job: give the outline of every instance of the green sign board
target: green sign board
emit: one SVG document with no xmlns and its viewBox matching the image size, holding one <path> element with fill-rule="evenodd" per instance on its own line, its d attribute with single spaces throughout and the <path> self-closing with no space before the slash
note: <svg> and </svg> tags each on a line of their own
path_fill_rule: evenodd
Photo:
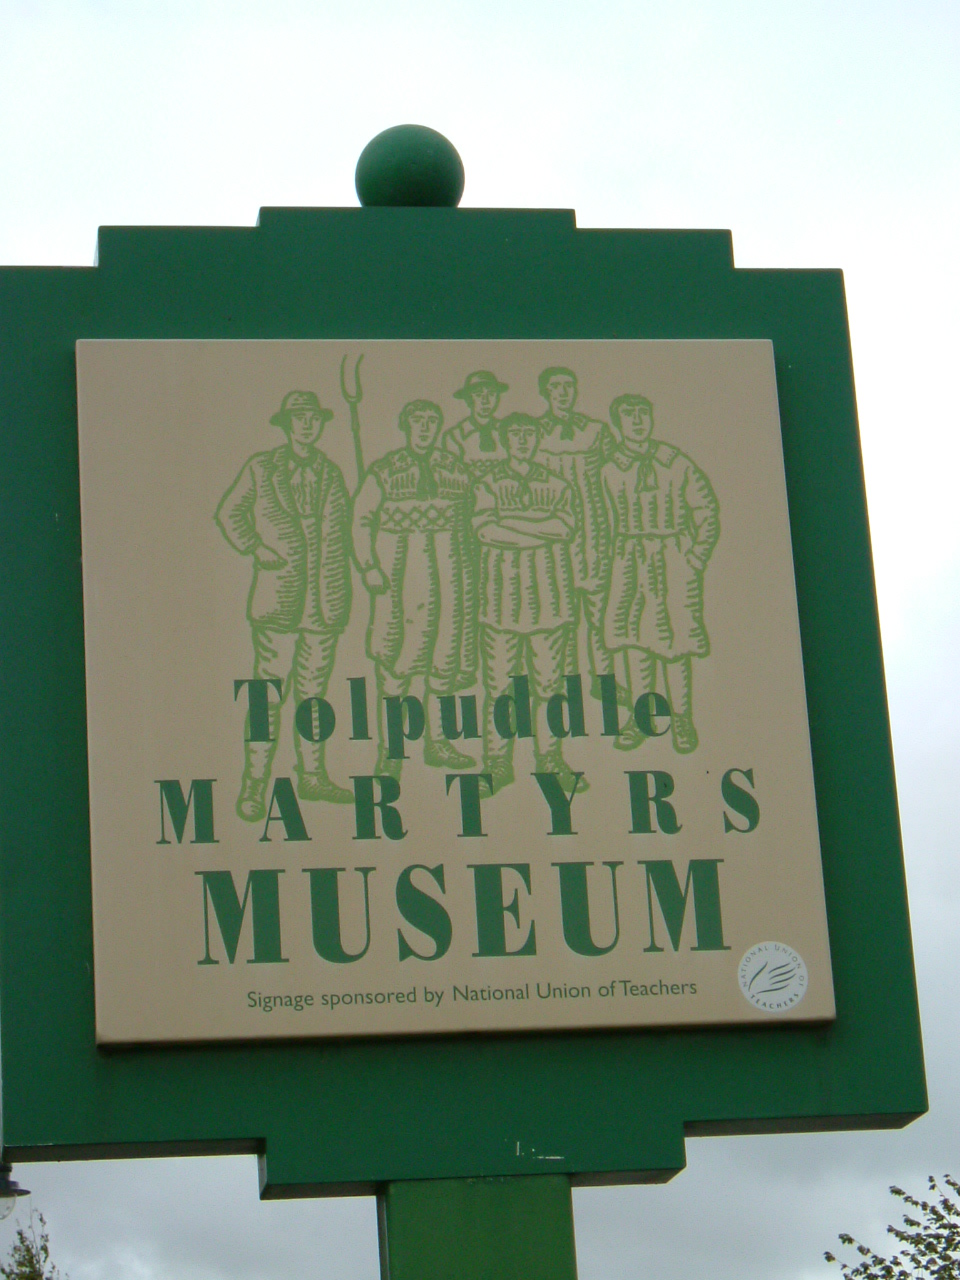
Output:
<svg viewBox="0 0 960 1280">
<path fill-rule="evenodd" d="M 330 1194 L 414 1181 L 558 1174 L 577 1184 L 663 1180 L 684 1166 L 684 1135 L 899 1126 L 926 1110 L 924 1077 L 842 281 L 839 271 L 735 270 L 726 232 L 578 231 L 570 212 L 429 208 L 263 209 L 256 229 L 103 228 L 95 268 L 0 270 L 3 580 L 0 884 L 3 1148 L 9 1160 L 256 1151 L 264 1196 Z M 323 523 L 328 562 L 311 588 L 283 531 Z M 660 494 L 676 502 L 657 527 L 629 523 Z M 537 984 L 592 988 L 589 998 L 538 999 Z M 324 649 L 305 592 L 313 591 L 338 657 Z M 515 992 L 509 1003 L 453 996 L 471 988 Z M 390 971 L 361 971 L 365 938 Z M 522 733 L 527 696 L 545 725 Z M 784 978 L 755 1000 L 760 969 Z M 344 994 L 399 992 L 379 1006 Z M 580 458 L 551 461 L 590 435 Z M 341 998 L 325 1023 L 321 994 Z"/>
</svg>

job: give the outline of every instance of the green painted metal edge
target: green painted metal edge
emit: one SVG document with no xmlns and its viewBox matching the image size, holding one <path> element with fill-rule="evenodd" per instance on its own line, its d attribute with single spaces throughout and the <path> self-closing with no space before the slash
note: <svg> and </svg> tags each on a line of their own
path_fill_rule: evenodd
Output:
<svg viewBox="0 0 960 1280">
<path fill-rule="evenodd" d="M 684 1134 L 903 1125 L 927 1105 L 842 280 L 839 271 L 735 271 L 727 232 L 578 231 L 570 212 L 371 208 L 354 210 L 263 210 L 257 228 L 104 228 L 95 269 L 0 269 L 0 529 L 7 561 L 0 592 L 0 1033 L 5 1153 L 16 1160 L 246 1149 L 260 1153 L 264 1195 L 369 1188 L 392 1181 L 530 1175 L 549 1170 L 581 1182 L 640 1181 L 683 1168 Z M 775 352 L 838 1015 L 831 1025 L 165 1048 L 103 1052 L 94 1039 L 74 343 L 90 337 L 189 338 L 768 338 Z"/>
</svg>

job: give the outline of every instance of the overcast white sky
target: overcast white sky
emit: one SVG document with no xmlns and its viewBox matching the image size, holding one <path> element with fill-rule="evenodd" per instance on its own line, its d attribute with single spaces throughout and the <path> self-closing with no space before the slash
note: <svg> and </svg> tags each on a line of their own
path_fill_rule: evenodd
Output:
<svg viewBox="0 0 960 1280">
<path fill-rule="evenodd" d="M 956 964 L 960 902 L 957 631 L 960 621 L 957 477 L 960 465 L 956 379 L 960 299 L 960 6 L 945 0 L 815 2 L 594 0 L 353 0 L 349 5 L 302 0 L 0 0 L 0 263 L 91 264 L 99 224 L 253 224 L 260 205 L 352 205 L 354 164 L 364 144 L 383 127 L 412 120 L 440 129 L 458 146 L 468 175 L 463 204 L 573 207 L 581 226 L 731 227 L 739 266 L 845 269 L 929 1071 L 931 1114 L 904 1132 L 689 1141 L 687 1170 L 667 1187 L 577 1192 L 575 1210 L 581 1280 L 813 1280 L 834 1273 L 821 1257 L 843 1229 L 881 1243 L 891 1181 L 920 1189 L 927 1172 L 960 1171 Z M 21 1166 L 16 1171 L 48 1218 L 55 1258 L 74 1280 L 374 1280 L 378 1273 L 372 1200 L 260 1203 L 252 1158 Z M 0 1226 L 0 1253 L 12 1240 L 12 1221 Z"/>
</svg>

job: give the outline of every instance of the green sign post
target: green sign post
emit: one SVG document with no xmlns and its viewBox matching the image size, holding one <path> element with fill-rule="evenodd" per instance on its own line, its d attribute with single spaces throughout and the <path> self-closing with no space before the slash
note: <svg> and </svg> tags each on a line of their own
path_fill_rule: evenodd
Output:
<svg viewBox="0 0 960 1280">
<path fill-rule="evenodd" d="M 684 1136 L 904 1126 L 927 1105 L 842 280 L 839 271 L 735 270 L 727 232 L 580 231 L 568 211 L 458 210 L 463 168 L 447 142 L 407 127 L 376 138 L 357 167 L 361 209 L 263 209 L 256 228 L 102 228 L 93 269 L 0 269 L 3 609 L 0 739 L 0 978 L 4 1160 L 256 1152 L 264 1198 L 377 1192 L 383 1273 L 393 1280 L 575 1277 L 571 1185 L 666 1181 L 684 1166 Z M 416 461 L 418 438 L 433 449 L 440 406 L 406 396 L 408 447 L 363 460 L 370 369 L 393 358 L 388 343 L 730 343 L 760 361 L 771 343 L 802 665 L 829 952 L 820 996 L 805 996 L 795 952 L 754 936 L 727 961 L 737 908 L 719 917 L 728 848 L 760 821 L 749 759 L 728 759 L 716 825 L 725 850 L 690 849 L 685 877 L 661 852 L 636 851 L 636 909 L 649 915 L 649 939 L 605 974 L 607 992 L 640 995 L 639 962 L 678 951 L 687 912 L 689 964 L 741 965 L 736 1016 L 668 1013 L 658 1020 L 452 1024 L 427 1037 L 406 1007 L 387 1030 L 246 1034 L 208 1012 L 209 1031 L 152 1031 L 178 982 L 157 958 L 152 986 L 106 1001 L 114 921 L 138 912 L 136 934 L 167 945 L 181 927 L 156 897 L 115 894 L 99 859 L 102 753 L 96 723 L 143 738 L 159 706 L 118 650 L 116 677 L 98 667 L 97 630 L 112 583 L 90 568 L 122 554 L 89 498 L 105 475 L 135 542 L 138 514 L 181 501 L 164 469 L 179 428 L 152 391 L 95 378 L 130 343 L 214 343 L 259 360 L 252 343 L 338 342 L 370 363 L 340 365 L 357 469 L 341 506 L 353 508 L 352 563 L 324 569 L 372 611 L 367 653 L 384 682 L 398 669 L 391 646 L 422 632 L 437 653 L 440 622 L 377 623 L 400 570 L 383 571 L 384 549 L 403 515 L 431 554 L 452 529 L 472 551 L 447 559 L 466 574 L 512 582 L 549 554 L 560 582 L 592 527 L 611 530 L 623 601 L 673 589 L 660 644 L 710 610 L 714 563 L 737 539 L 716 475 L 669 440 L 653 458 L 644 386 L 621 386 L 611 424 L 582 414 L 569 428 L 549 416 L 572 402 L 567 368 L 533 365 L 547 409 L 484 432 L 511 380 L 477 364 L 449 386 L 465 412 L 439 480 Z M 308 839 L 314 813 L 361 814 L 366 775 L 344 787 L 320 749 L 325 701 L 302 674 L 321 624 L 285 659 L 266 652 L 281 630 L 250 596 L 247 618 L 264 667 L 263 733 L 250 700 L 235 820 L 267 861 L 249 864 L 247 886 L 225 872 L 227 838 L 214 787 L 234 787 L 195 768 L 149 775 L 144 793 L 164 826 L 128 857 L 166 858 L 199 886 L 190 903 L 190 973 L 250 983 L 260 1017 L 266 960 L 286 965 L 271 888 L 308 873 L 317 953 L 333 862 L 353 857 L 356 834 L 276 870 L 279 848 Z M 708 758 L 693 726 L 690 653 L 707 653 L 644 643 L 617 777 L 630 774 L 631 839 L 670 837 L 667 773 L 632 763 L 649 747 L 695 763 Z M 600 669 L 606 649 L 635 624 L 605 619 L 583 574 L 560 593 L 583 627 L 583 658 L 558 659 L 568 617 L 510 632 L 502 599 L 481 616 L 490 708 L 498 653 L 526 652 L 530 681 L 597 676 L 591 710 L 616 737 L 623 699 Z M 225 461 L 205 518 L 211 550 L 242 592 L 273 571 L 295 582 L 290 556 L 255 523 L 257 471 L 227 415 L 219 427 Z M 295 452 L 295 419 L 306 441 L 277 492 L 298 528 L 335 509 L 336 483 L 312 461 L 326 406 L 288 388 L 274 419 Z M 600 829 L 582 835 L 578 862 L 557 862 L 567 950 L 606 963 L 589 922 L 571 914 L 595 862 L 616 896 L 620 866 Z M 471 855 L 479 938 L 471 955 L 526 956 L 533 931 L 497 952 L 488 938 L 521 923 L 525 873 L 512 854 L 491 926 L 478 905 L 491 880 Z M 552 430 L 559 449 L 594 420 L 609 503 L 591 527 L 583 502 L 601 481 L 528 461 Z M 396 687 L 372 771 L 385 819 L 408 743 L 424 735 L 407 685 Z M 296 784 L 277 789 L 268 694 L 300 662 Z M 641 494 L 646 511 L 671 474 L 686 505 L 655 537 L 680 549 L 665 570 L 616 504 L 616 493 Z M 579 786 L 565 739 L 531 765 L 562 845 Z M 419 863 L 395 898 L 403 917 L 443 945 L 442 875 Z M 511 720 L 482 741 L 490 792 L 518 787 L 501 740 L 523 734 Z M 465 741 L 427 740 L 423 761 L 452 775 Z M 558 684 L 556 735 L 571 735 L 578 684 Z M 123 590 L 114 624 L 120 637 L 151 604 Z M 96 431 L 78 421 L 77 362 L 82 398 L 103 389 Z M 170 697 L 191 656 L 188 630 L 172 649 Z M 771 861 L 761 889 L 789 898 L 787 865 Z M 459 837 L 487 836 L 464 797 Z M 431 962 L 401 931 L 398 964 Z M 746 490 L 760 462 L 747 452 L 733 460 Z M 127 727 L 102 711 L 122 684 Z M 498 462 L 472 471 L 469 449 L 484 446 Z M 658 991 L 681 1000 L 695 984 L 660 982 Z M 111 459 L 126 450 L 140 462 L 113 475 Z M 765 999 L 751 984 L 780 963 Z M 156 409 L 149 435 L 137 395 Z M 236 670 L 240 693 L 256 674 Z M 742 697 L 730 721 L 752 714 Z"/>
</svg>

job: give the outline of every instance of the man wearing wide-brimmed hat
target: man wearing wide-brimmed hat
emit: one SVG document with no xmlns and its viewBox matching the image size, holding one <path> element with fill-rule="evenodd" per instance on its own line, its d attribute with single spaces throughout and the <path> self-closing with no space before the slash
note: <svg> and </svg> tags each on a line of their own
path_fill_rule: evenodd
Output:
<svg viewBox="0 0 960 1280">
<path fill-rule="evenodd" d="M 495 415 L 501 396 L 510 388 L 487 369 L 470 372 L 461 388 L 453 393 L 454 397 L 466 402 L 471 412 L 447 432 L 443 440 L 443 447 L 456 456 L 477 476 L 482 475 L 507 457 L 498 434 L 499 421 Z"/>
<path fill-rule="evenodd" d="M 340 469 L 316 446 L 325 424 L 333 415 L 312 391 L 288 391 L 270 422 L 287 433 L 286 444 L 251 456 L 223 497 L 215 517 L 229 545 L 252 560 L 253 577 L 247 611 L 253 639 L 254 679 L 282 681 L 282 702 L 288 702 L 291 689 L 296 706 L 325 694 L 334 663 L 337 640 L 348 622 L 351 601 L 349 511 L 347 491 Z M 241 818 L 251 822 L 264 819 L 266 791 L 279 738 L 281 702 L 270 696 L 269 741 L 247 741 L 241 790 L 236 807 Z M 324 744 L 294 731 L 300 799 L 352 803 L 352 793 L 334 784 L 325 769 Z"/>
</svg>

